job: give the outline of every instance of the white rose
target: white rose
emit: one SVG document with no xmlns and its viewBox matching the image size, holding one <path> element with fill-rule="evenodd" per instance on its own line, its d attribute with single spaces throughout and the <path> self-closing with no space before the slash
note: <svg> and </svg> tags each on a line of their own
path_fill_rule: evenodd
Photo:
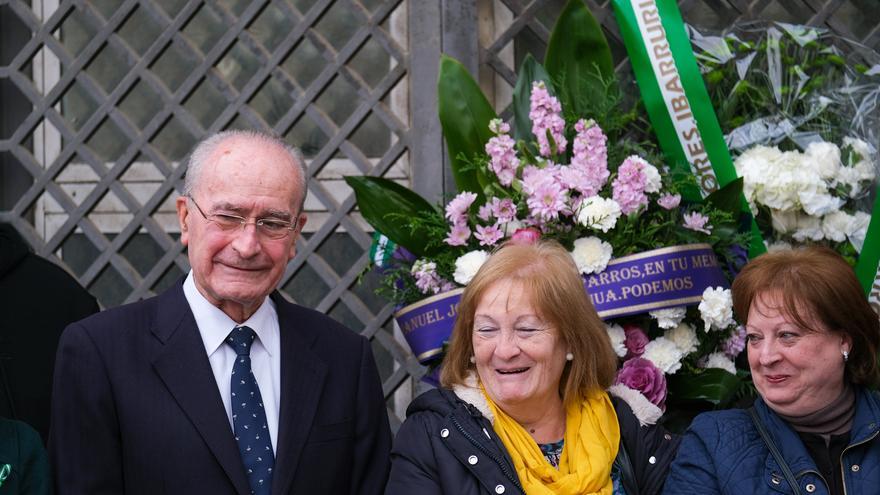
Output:
<svg viewBox="0 0 880 495">
<path fill-rule="evenodd" d="M 618 357 L 625 357 L 628 351 L 625 345 L 625 331 L 620 325 L 614 324 L 612 325 L 606 325 L 606 330 L 610 339 L 613 349 Z"/>
<path fill-rule="evenodd" d="M 607 232 L 615 226 L 617 221 L 621 215 L 621 209 L 619 204 L 612 199 L 608 199 L 597 196 L 593 196 L 583 201 L 577 218 L 579 223 L 586 227 Z"/>
<path fill-rule="evenodd" d="M 664 337 L 674 343 L 682 352 L 685 356 L 697 350 L 699 344 L 699 340 L 693 327 L 685 322 L 675 327 L 664 332 Z"/>
<path fill-rule="evenodd" d="M 686 307 L 674 307 L 672 308 L 662 309 L 648 312 L 655 319 L 656 319 L 660 328 L 667 329 L 676 327 L 684 318 L 686 314 Z"/>
<path fill-rule="evenodd" d="M 467 253 L 458 258 L 455 262 L 455 270 L 453 275 L 454 281 L 462 285 L 468 285 L 479 269 L 489 257 L 489 253 L 482 250 L 476 250 Z"/>
<path fill-rule="evenodd" d="M 698 307 L 705 326 L 704 330 L 707 332 L 713 328 L 718 329 L 722 329 L 726 328 L 734 323 L 732 308 L 732 298 L 730 290 L 719 287 L 715 288 L 709 287 L 704 290 L 702 296 L 702 300 Z"/>
<path fill-rule="evenodd" d="M 612 246 L 608 243 L 596 237 L 578 238 L 574 243 L 574 248 L 571 255 L 574 260 L 579 271 L 584 274 L 597 273 L 604 271 L 612 255 Z"/>
<path fill-rule="evenodd" d="M 736 369 L 733 361 L 723 353 L 719 352 L 715 352 L 708 355 L 706 359 L 706 363 L 703 367 L 707 369 L 714 368 L 719 368 L 727 371 L 732 374 L 736 374 Z"/>
<path fill-rule="evenodd" d="M 646 181 L 645 184 L 645 192 L 650 193 L 656 193 L 660 191 L 662 187 L 662 181 L 661 176 L 657 168 L 649 163 L 645 162 L 642 171 L 644 173 Z"/>
<path fill-rule="evenodd" d="M 664 337 L 658 337 L 646 345 L 644 353 L 641 357 L 649 360 L 659 369 L 667 374 L 673 374 L 681 368 L 681 359 L 685 356 L 680 348 L 674 343 Z"/>
<path fill-rule="evenodd" d="M 844 242 L 852 232 L 854 217 L 842 211 L 835 211 L 825 216 L 822 220 L 822 230 L 826 239 L 832 240 L 838 242 Z"/>
<path fill-rule="evenodd" d="M 835 178 L 841 165 L 841 155 L 840 150 L 835 144 L 822 141 L 810 143 L 805 151 L 806 156 L 809 158 L 808 163 L 811 163 L 814 169 L 822 179 L 827 180 Z"/>
<path fill-rule="evenodd" d="M 795 211 L 788 211 L 770 210 L 772 227 L 775 232 L 782 234 L 790 233 L 796 230 L 799 216 L 799 213 Z"/>
</svg>

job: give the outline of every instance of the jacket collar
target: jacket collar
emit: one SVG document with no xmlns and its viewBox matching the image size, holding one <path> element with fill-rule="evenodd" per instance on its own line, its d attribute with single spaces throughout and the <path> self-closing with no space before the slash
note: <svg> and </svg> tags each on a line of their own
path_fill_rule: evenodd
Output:
<svg viewBox="0 0 880 495">
<path fill-rule="evenodd" d="M 795 475 L 804 471 L 817 471 L 817 468 L 796 431 L 786 422 L 770 409 L 762 399 L 758 397 L 754 406 L 765 427 L 791 469 Z M 877 435 L 880 428 L 880 399 L 874 394 L 865 388 L 856 386 L 856 409 L 853 421 L 849 446 L 861 443 Z M 778 472 L 778 466 L 772 455 L 767 453 L 767 469 L 775 468 Z"/>
</svg>

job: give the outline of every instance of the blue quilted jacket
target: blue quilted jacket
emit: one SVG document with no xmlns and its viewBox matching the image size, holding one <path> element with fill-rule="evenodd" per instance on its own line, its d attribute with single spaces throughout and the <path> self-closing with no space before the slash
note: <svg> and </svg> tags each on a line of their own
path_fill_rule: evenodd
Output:
<svg viewBox="0 0 880 495">
<path fill-rule="evenodd" d="M 792 494 L 792 490 L 745 410 L 728 410 L 701 414 L 694 421 L 684 437 L 665 483 L 664 494 L 714 494 L 737 495 L 766 494 Z M 880 494 L 880 400 L 877 395 L 863 389 L 856 389 L 856 410 L 849 444 L 844 451 L 841 466 L 847 495 Z M 758 399 L 754 406 L 798 482 L 800 493 L 806 495 L 829 494 L 828 486 L 797 434 L 792 428 Z"/>
</svg>

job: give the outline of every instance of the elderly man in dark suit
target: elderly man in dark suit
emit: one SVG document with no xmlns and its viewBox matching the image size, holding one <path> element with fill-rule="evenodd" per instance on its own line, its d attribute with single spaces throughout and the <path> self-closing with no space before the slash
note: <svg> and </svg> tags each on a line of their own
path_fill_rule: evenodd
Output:
<svg viewBox="0 0 880 495">
<path fill-rule="evenodd" d="M 297 152 L 276 138 L 252 132 L 232 131 L 213 136 L 200 143 L 190 156 L 183 196 L 176 200 L 182 241 L 187 247 L 192 270 L 184 280 L 154 298 L 106 311 L 69 326 L 62 337 L 57 358 L 49 448 L 59 494 L 291 494 L 295 493 L 362 494 L 382 493 L 389 469 L 390 431 L 379 378 L 368 341 L 323 315 L 285 301 L 275 291 L 306 219 L 302 211 L 306 189 L 303 163 Z"/>
</svg>

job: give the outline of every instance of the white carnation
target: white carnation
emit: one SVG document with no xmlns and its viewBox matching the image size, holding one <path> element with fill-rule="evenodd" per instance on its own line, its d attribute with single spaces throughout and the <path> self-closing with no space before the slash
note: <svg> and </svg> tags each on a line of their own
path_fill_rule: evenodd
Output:
<svg viewBox="0 0 880 495">
<path fill-rule="evenodd" d="M 845 202 L 841 199 L 833 196 L 823 187 L 814 187 L 798 192 L 798 199 L 805 212 L 810 215 L 819 216 L 827 214 L 840 208 Z"/>
<path fill-rule="evenodd" d="M 686 307 L 672 307 L 674 308 L 669 308 L 651 311 L 649 313 L 655 320 L 656 318 L 659 327 L 664 329 L 675 328 L 683 320 L 686 314 Z"/>
<path fill-rule="evenodd" d="M 841 165 L 841 154 L 840 150 L 835 144 L 822 141 L 810 143 L 805 151 L 805 154 L 809 160 L 807 161 L 823 180 L 833 180 L 836 176 Z"/>
<path fill-rule="evenodd" d="M 684 356 L 685 356 L 697 350 L 699 344 L 699 340 L 693 327 L 685 322 L 664 332 L 664 337 L 674 343 L 682 352 Z"/>
<path fill-rule="evenodd" d="M 719 329 L 723 329 L 733 324 L 732 300 L 731 291 L 720 287 L 715 288 L 709 287 L 704 290 L 702 296 L 702 300 L 698 307 L 705 326 L 704 330 L 707 332 L 712 328 Z"/>
<path fill-rule="evenodd" d="M 625 331 L 620 325 L 614 324 L 612 325 L 606 325 L 606 330 L 611 342 L 613 349 L 618 357 L 625 357 L 628 351 L 625 345 Z"/>
<path fill-rule="evenodd" d="M 454 281 L 462 285 L 468 285 L 479 269 L 489 257 L 489 253 L 482 250 L 476 250 L 467 253 L 458 258 L 455 262 L 455 270 L 453 275 Z"/>
<path fill-rule="evenodd" d="M 660 191 L 662 187 L 662 181 L 661 176 L 657 168 L 649 163 L 645 162 L 642 171 L 645 176 L 645 192 L 650 193 L 656 193 Z"/>
<path fill-rule="evenodd" d="M 854 221 L 854 217 L 842 211 L 835 211 L 823 217 L 822 224 L 822 230 L 826 239 L 832 240 L 838 242 L 844 242 L 852 232 Z"/>
<path fill-rule="evenodd" d="M 722 352 L 716 352 L 710 354 L 706 357 L 706 361 L 703 367 L 708 369 L 713 368 L 719 368 L 727 371 L 732 374 L 736 374 L 736 370 L 734 362 Z"/>
<path fill-rule="evenodd" d="M 681 368 L 681 359 L 685 356 L 680 348 L 674 343 L 664 337 L 658 337 L 646 345 L 644 353 L 641 357 L 649 360 L 659 369 L 667 374 L 673 374 Z"/>
<path fill-rule="evenodd" d="M 615 227 L 617 221 L 621 215 L 621 209 L 619 204 L 612 199 L 608 199 L 597 196 L 593 196 L 583 201 L 577 218 L 579 223 L 586 227 L 607 232 Z"/>
<path fill-rule="evenodd" d="M 770 210 L 772 227 L 774 231 L 780 234 L 792 233 L 797 230 L 797 223 L 801 214 L 796 211 L 788 211 Z"/>
<path fill-rule="evenodd" d="M 574 243 L 574 248 L 571 255 L 574 260 L 579 271 L 584 274 L 597 273 L 604 271 L 612 255 L 612 246 L 608 243 L 596 237 L 578 238 Z"/>
</svg>

